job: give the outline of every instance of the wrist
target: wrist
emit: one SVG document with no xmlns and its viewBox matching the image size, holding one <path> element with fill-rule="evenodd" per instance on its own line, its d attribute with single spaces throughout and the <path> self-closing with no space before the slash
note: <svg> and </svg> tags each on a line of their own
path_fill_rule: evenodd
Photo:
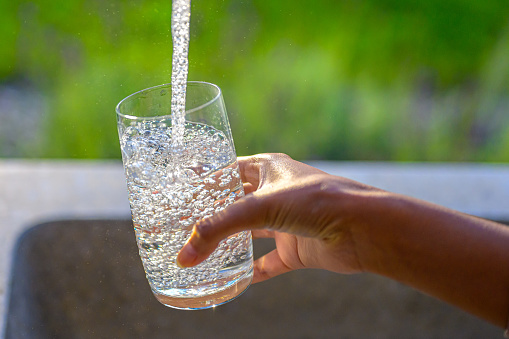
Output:
<svg viewBox="0 0 509 339">
<path fill-rule="evenodd" d="M 411 223 L 409 219 L 409 211 L 413 210 L 413 202 L 405 197 L 389 192 L 378 190 L 377 191 L 363 192 L 354 198 L 355 202 L 352 207 L 353 219 L 351 230 L 358 258 L 359 263 L 363 271 L 386 276 L 392 276 L 391 272 L 398 269 L 394 267 L 400 263 L 400 254 L 399 249 L 406 246 L 399 244 L 406 241 L 402 228 Z"/>
</svg>

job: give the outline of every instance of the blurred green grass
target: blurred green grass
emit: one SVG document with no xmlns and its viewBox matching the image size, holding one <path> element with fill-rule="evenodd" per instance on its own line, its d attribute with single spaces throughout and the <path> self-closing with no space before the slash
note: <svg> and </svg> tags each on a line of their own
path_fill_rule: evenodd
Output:
<svg viewBox="0 0 509 339">
<path fill-rule="evenodd" d="M 216 83 L 223 89 L 238 155 L 264 152 L 285 152 L 298 159 L 429 161 L 509 161 L 509 2 L 505 0 L 396 0 L 290 1 L 192 0 L 189 79 Z M 120 158 L 114 110 L 120 99 L 138 90 L 170 81 L 172 52 L 170 27 L 171 1 L 104 1 L 94 0 L 40 1 L 0 0 L 0 36 L 4 37 L 0 51 L 0 83 L 31 88 L 43 93 L 46 99 L 44 114 L 39 125 L 42 135 L 37 145 L 20 147 L 13 156 L 35 158 Z"/>
</svg>

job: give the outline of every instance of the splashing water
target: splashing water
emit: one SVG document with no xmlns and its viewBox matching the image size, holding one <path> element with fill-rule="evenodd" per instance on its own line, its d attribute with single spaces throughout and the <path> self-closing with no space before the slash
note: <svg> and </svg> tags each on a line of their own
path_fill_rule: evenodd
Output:
<svg viewBox="0 0 509 339">
<path fill-rule="evenodd" d="M 172 72 L 172 97 L 171 106 L 173 131 L 172 136 L 172 148 L 175 153 L 181 153 L 183 149 L 183 139 L 185 127 L 185 114 L 186 88 L 188 72 L 189 29 L 190 25 L 190 0 L 173 0 L 172 5 L 172 21 L 171 25 L 172 29 L 173 49 Z"/>
<path fill-rule="evenodd" d="M 250 282 L 252 271 L 252 249 L 250 232 L 243 232 L 232 235 L 221 242 L 211 256 L 196 267 L 184 269 L 179 268 L 176 263 L 177 254 L 189 237 L 196 222 L 219 212 L 244 195 L 233 144 L 223 132 L 211 126 L 185 120 L 185 111 L 188 63 L 190 12 L 190 0 L 172 0 L 172 36 L 173 40 L 171 121 L 165 117 L 155 121 L 134 121 L 122 131 L 120 140 L 123 160 L 125 168 L 131 209 L 139 251 L 149 283 L 156 297 L 165 305 L 178 308 L 201 308 L 223 303 L 238 295 L 237 287 Z"/>
</svg>

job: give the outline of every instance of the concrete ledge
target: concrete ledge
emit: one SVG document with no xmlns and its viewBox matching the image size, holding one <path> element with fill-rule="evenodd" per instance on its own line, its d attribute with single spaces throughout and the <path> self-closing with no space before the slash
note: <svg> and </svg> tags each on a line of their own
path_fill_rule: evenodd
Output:
<svg viewBox="0 0 509 339">
<path fill-rule="evenodd" d="M 28 228 L 41 222 L 65 219 L 73 219 L 128 218 L 130 214 L 123 169 L 120 161 L 44 161 L 4 160 L 0 163 L 0 225 L 2 232 L 0 251 L 0 333 L 4 333 L 8 278 L 14 245 L 20 234 Z M 471 214 L 500 221 L 509 221 L 509 165 L 493 164 L 365 163 L 339 162 L 312 162 L 310 164 L 332 174 L 343 176 L 391 191 L 408 195 L 436 203 Z"/>
</svg>

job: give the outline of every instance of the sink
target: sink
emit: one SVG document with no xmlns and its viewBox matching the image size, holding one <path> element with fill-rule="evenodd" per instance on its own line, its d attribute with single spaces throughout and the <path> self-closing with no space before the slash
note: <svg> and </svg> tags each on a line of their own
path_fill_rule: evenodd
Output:
<svg viewBox="0 0 509 339">
<path fill-rule="evenodd" d="M 138 254 L 131 220 L 64 220 L 37 225 L 25 232 L 17 242 L 12 266 L 5 338 L 226 338 L 482 338 L 500 338 L 503 331 L 463 312 L 388 279 L 370 274 L 344 276 L 317 270 L 295 271 L 251 287 L 236 300 L 213 309 L 197 311 L 184 311 L 168 308 L 158 303 L 150 291 Z M 273 248 L 272 240 L 260 239 L 255 241 L 255 257 Z"/>
</svg>

